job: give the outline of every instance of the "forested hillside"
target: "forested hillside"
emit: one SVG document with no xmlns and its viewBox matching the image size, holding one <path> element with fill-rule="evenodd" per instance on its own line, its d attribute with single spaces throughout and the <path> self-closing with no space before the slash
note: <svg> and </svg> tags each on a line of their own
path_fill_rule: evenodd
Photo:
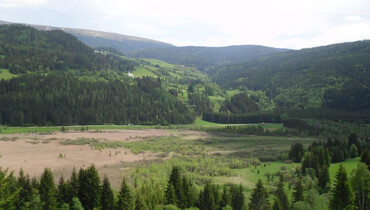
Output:
<svg viewBox="0 0 370 210">
<path fill-rule="evenodd" d="M 53 72 L 45 76 L 38 74 L 28 74 L 5 81 L 0 81 L 0 124 L 5 124 L 22 126 L 27 125 L 51 125 L 90 124 L 102 124 L 106 123 L 123 124 L 160 124 L 164 125 L 171 124 L 184 124 L 194 122 L 194 114 L 181 102 L 162 88 L 160 80 L 153 79 L 146 77 L 136 80 L 132 85 L 125 81 L 113 80 L 108 82 L 102 81 L 97 81 L 81 80 L 69 73 Z"/>
<path fill-rule="evenodd" d="M 263 90 L 269 98 L 273 99 L 278 107 L 286 109 L 326 108 L 352 111 L 365 109 L 370 107 L 370 41 L 359 41 L 357 42 L 339 44 L 296 51 L 291 51 L 258 58 L 241 64 L 229 65 L 222 66 L 208 71 L 208 72 L 216 82 L 226 88 L 238 88 L 243 87 L 253 90 Z"/>
<path fill-rule="evenodd" d="M 201 70 L 204 70 L 208 68 L 212 68 L 213 66 L 234 63 L 239 63 L 244 62 L 249 59 L 256 58 L 263 56 L 269 55 L 280 52 L 289 51 L 286 49 L 281 49 L 261 46 L 255 45 L 243 45 L 239 46 L 217 47 L 171 47 L 167 48 L 147 49 L 140 50 L 129 53 L 128 55 L 135 57 L 153 58 L 162 60 L 170 63 L 183 65 L 197 68 Z"/>
<path fill-rule="evenodd" d="M 132 62 L 127 61 L 112 55 L 104 55 L 96 52 L 84 44 L 75 37 L 60 30 L 40 31 L 33 28 L 22 25 L 0 25 L 0 68 L 9 69 L 11 73 L 41 72 L 48 72 L 52 70 L 66 70 L 70 69 L 77 70 L 87 70 L 89 71 L 105 69 L 111 69 L 121 71 L 126 71 L 133 70 L 134 66 Z"/>
</svg>

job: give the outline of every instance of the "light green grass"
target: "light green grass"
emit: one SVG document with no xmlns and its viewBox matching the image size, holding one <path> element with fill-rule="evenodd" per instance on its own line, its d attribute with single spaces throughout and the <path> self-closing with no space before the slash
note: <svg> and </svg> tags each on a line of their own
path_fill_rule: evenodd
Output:
<svg viewBox="0 0 370 210">
<path fill-rule="evenodd" d="M 194 125 L 201 126 L 210 126 L 221 125 L 225 125 L 223 124 L 217 123 L 205 121 L 200 118 L 202 117 L 196 117 Z"/>
<path fill-rule="evenodd" d="M 7 80 L 17 76 L 19 76 L 11 73 L 10 73 L 8 69 L 0 69 L 0 80 L 2 79 Z"/>
<path fill-rule="evenodd" d="M 141 77 L 148 76 L 156 78 L 159 76 L 153 73 L 153 72 L 148 70 L 147 68 L 143 66 L 138 66 L 140 67 L 136 67 L 134 72 L 131 73 L 135 76 L 133 77 Z"/>
<path fill-rule="evenodd" d="M 62 127 L 63 126 L 42 126 L 38 127 L 0 127 L 1 130 L 0 135 L 3 134 L 25 133 L 43 133 L 60 131 Z M 87 126 L 89 130 L 95 130 L 116 129 L 127 129 L 136 130 L 153 128 L 157 128 L 159 126 L 151 126 L 137 125 L 133 126 L 123 125 L 89 125 Z M 84 126 L 77 125 L 79 126 L 65 126 L 66 131 L 67 130 L 79 130 L 82 128 L 86 128 L 85 124 Z"/>
<path fill-rule="evenodd" d="M 353 158 L 351 159 L 347 159 L 346 161 L 338 163 L 332 163 L 330 166 L 329 171 L 331 183 L 333 185 L 335 180 L 335 176 L 339 168 L 339 165 L 343 165 L 343 166 L 346 170 L 348 175 L 351 175 L 352 171 L 357 168 L 357 166 L 359 162 L 360 158 Z"/>
<path fill-rule="evenodd" d="M 159 65 L 160 67 L 173 68 L 176 66 L 172 64 L 170 64 L 168 63 L 160 60 L 154 59 L 150 59 L 144 58 L 146 59 L 140 59 L 147 62 L 149 62 L 153 65 Z"/>
</svg>

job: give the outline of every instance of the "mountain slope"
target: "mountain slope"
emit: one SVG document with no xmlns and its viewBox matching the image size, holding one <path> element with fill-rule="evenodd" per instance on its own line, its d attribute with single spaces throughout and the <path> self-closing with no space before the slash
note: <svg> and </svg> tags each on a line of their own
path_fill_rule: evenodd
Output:
<svg viewBox="0 0 370 210">
<path fill-rule="evenodd" d="M 84 43 L 89 46 L 93 48 L 101 47 L 114 48 L 120 51 L 125 53 L 130 51 L 142 49 L 147 48 L 158 48 L 173 47 L 173 45 L 166 43 L 144 38 L 119 34 L 92 30 L 82 29 L 75 29 L 71 28 L 57 27 L 38 25 L 24 24 L 35 28 L 39 30 L 44 30 L 48 31 L 53 30 L 61 30 L 71 34 L 75 36 Z M 7 25 L 12 23 L 4 21 L 0 21 L 0 25 Z"/>
<path fill-rule="evenodd" d="M 92 70 L 110 69 L 122 71 L 127 71 L 134 68 L 132 62 L 126 61 L 116 56 L 97 53 L 73 36 L 60 30 L 44 31 L 40 31 L 30 27 L 22 25 L 4 25 L 0 26 L 0 68 L 9 69 L 11 73 L 25 73 L 26 71 L 39 72 L 47 72 L 51 70 L 67 70 L 69 69 L 94 71 Z"/>
<path fill-rule="evenodd" d="M 359 41 L 357 42 L 345 43 L 281 53 L 249 61 L 242 64 L 234 65 L 227 65 L 208 71 L 208 72 L 218 84 L 228 88 L 232 88 L 245 87 L 252 90 L 264 90 L 270 98 L 274 99 L 275 103 L 281 107 L 290 108 L 315 108 L 324 107 L 348 110 L 356 110 L 365 109 L 370 107 L 370 41 Z M 362 106 L 355 106 L 355 103 L 360 103 Z"/>
<path fill-rule="evenodd" d="M 199 69 L 204 70 L 207 68 L 210 68 L 216 65 L 219 65 L 244 62 L 247 60 L 280 52 L 288 51 L 287 49 L 283 49 L 254 45 L 242 45 L 238 46 L 218 47 L 191 47 L 193 46 L 185 47 L 159 48 L 160 49 L 145 49 L 132 52 L 127 55 L 134 57 L 152 58 L 166 61 L 166 62 L 199 68 Z"/>
</svg>

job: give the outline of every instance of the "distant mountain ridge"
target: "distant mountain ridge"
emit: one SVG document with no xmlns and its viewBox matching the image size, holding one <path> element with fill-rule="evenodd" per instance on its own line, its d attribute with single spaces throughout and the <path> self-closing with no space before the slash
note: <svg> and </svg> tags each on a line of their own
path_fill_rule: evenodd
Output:
<svg viewBox="0 0 370 210">
<path fill-rule="evenodd" d="M 57 27 L 41 25 L 36 25 L 24 23 L 15 23 L 3 21 L 0 20 L 0 25 L 11 24 L 20 24 L 30 26 L 39 30 L 62 30 L 75 36 L 81 41 L 87 45 L 94 48 L 103 47 L 114 48 L 124 53 L 135 50 L 143 49 L 148 48 L 158 48 L 175 47 L 171 44 L 170 44 L 154 40 L 138 37 L 106 32 L 84 29 L 67 28 L 63 27 Z"/>
</svg>

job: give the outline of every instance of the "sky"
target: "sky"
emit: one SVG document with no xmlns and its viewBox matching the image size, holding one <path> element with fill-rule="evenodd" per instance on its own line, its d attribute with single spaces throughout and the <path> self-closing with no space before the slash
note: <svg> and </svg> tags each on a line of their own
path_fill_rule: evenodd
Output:
<svg viewBox="0 0 370 210">
<path fill-rule="evenodd" d="M 222 46 L 252 44 L 283 48 L 299 49 L 351 41 L 370 39 L 370 0 L 0 0 L 0 20 L 12 22 L 87 29 L 111 32 L 147 38 L 170 43 L 179 46 Z"/>
</svg>

